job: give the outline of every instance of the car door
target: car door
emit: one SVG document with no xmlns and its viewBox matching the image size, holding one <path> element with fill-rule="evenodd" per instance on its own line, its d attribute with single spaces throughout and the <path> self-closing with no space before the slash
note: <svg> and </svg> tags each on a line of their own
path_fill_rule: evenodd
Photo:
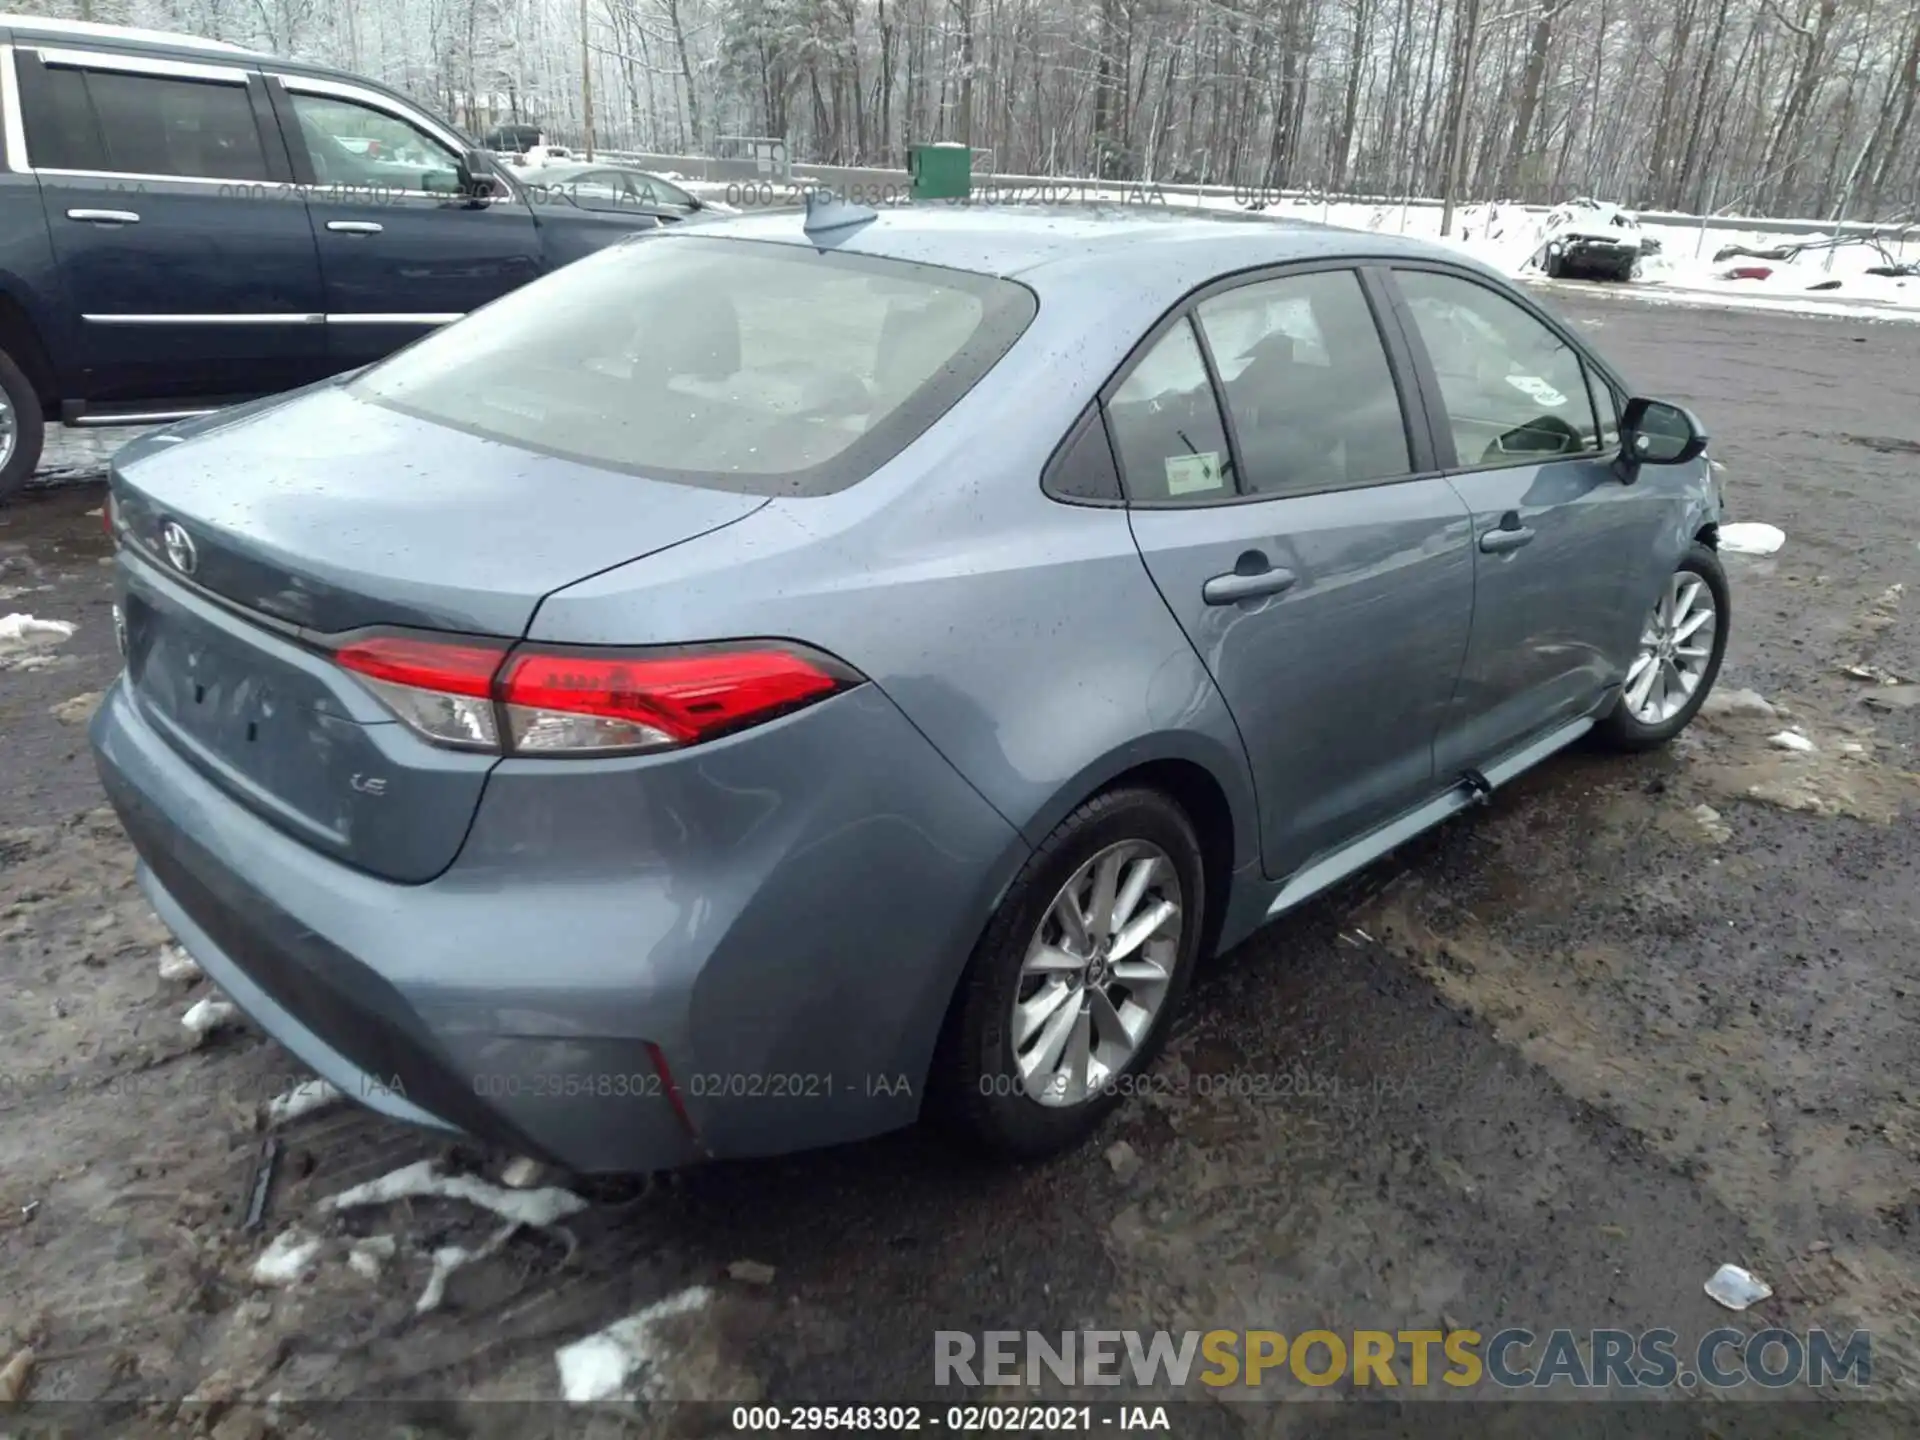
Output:
<svg viewBox="0 0 1920 1440">
<path fill-rule="evenodd" d="M 21 44 L 12 52 L 22 125 L 9 138 L 13 166 L 36 174 L 68 306 L 76 314 L 79 399 L 96 412 L 136 403 L 162 413 L 185 407 L 164 404 L 247 397 L 304 383 L 326 372 L 319 269 L 305 206 L 297 190 L 257 72 L 240 64 L 184 62 L 144 55 Z"/>
<path fill-rule="evenodd" d="M 499 194 L 478 200 L 458 193 L 463 146 L 456 134 L 395 98 L 345 82 L 281 73 L 268 82 L 297 173 L 313 186 L 309 199 L 324 286 L 327 345 L 336 368 L 353 368 L 375 359 L 535 278 L 544 269 L 538 229 L 527 200 L 496 177 Z M 345 138 L 377 138 L 382 159 L 361 156 L 340 142 Z"/>
<path fill-rule="evenodd" d="M 1351 267 L 1292 270 L 1211 292 L 1164 327 L 1135 366 L 1102 396 L 1138 545 L 1154 581 L 1219 686 L 1245 741 L 1258 797 L 1265 870 L 1278 879 L 1412 807 L 1448 783 L 1434 772 L 1432 742 L 1457 678 L 1469 632 L 1473 594 L 1469 512 L 1453 488 L 1433 472 L 1423 425 L 1410 425 L 1412 391 L 1377 322 L 1376 284 Z"/>
<path fill-rule="evenodd" d="M 1604 443 L 1595 413 L 1587 365 L 1567 335 L 1489 280 L 1444 268 L 1394 267 L 1400 312 L 1433 414 L 1436 449 L 1474 517 L 1475 617 L 1465 665 L 1436 748 L 1442 770 L 1474 768 L 1592 710 L 1620 674 L 1618 616 L 1634 546 L 1651 546 L 1650 510 L 1636 504 L 1612 466 L 1619 445 Z"/>
</svg>

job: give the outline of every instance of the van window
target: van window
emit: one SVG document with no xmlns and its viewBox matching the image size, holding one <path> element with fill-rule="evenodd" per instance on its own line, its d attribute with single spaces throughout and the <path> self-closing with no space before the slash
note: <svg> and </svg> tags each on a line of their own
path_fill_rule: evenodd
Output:
<svg viewBox="0 0 1920 1440">
<path fill-rule="evenodd" d="M 30 159 L 37 168 L 93 170 L 122 174 L 248 181 L 267 181 L 269 172 L 249 93 L 243 84 L 61 66 L 42 69 L 39 82 L 23 86 L 22 104 Z"/>
</svg>

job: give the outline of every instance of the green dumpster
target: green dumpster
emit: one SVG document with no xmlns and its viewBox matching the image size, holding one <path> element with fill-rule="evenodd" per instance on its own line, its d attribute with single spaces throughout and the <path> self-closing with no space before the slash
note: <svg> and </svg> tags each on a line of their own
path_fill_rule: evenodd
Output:
<svg viewBox="0 0 1920 1440">
<path fill-rule="evenodd" d="M 971 192 L 972 148 L 957 142 L 909 146 L 908 165 L 911 181 L 910 193 L 914 200 L 967 198 Z"/>
</svg>

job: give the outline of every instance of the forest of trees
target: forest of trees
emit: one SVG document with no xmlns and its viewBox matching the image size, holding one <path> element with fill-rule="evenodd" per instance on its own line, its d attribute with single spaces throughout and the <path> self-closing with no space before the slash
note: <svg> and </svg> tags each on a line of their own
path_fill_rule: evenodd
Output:
<svg viewBox="0 0 1920 1440">
<path fill-rule="evenodd" d="M 1920 203 L 1920 0 L 56 0 L 41 12 L 190 31 L 345 66 L 405 89 L 476 130 L 504 117 L 539 119 L 563 142 L 583 139 L 583 62 L 591 67 L 598 144 L 666 153 L 711 153 L 723 136 L 784 135 L 794 160 L 900 167 L 907 142 L 964 140 L 995 172 L 1314 188 L 1377 196 L 1440 195 L 1452 170 L 1463 198 L 1551 202 L 1584 193 L 1642 208 L 1859 219 L 1911 219 Z"/>
</svg>

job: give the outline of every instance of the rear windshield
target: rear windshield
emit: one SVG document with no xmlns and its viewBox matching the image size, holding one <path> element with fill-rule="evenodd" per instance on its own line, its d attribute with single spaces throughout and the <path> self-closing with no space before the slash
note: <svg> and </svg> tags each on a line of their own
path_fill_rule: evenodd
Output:
<svg viewBox="0 0 1920 1440">
<path fill-rule="evenodd" d="M 843 488 L 878 468 L 931 425 L 999 361 L 1036 311 L 1032 293 L 1011 281 L 949 269 L 774 243 L 665 234 L 618 245 L 529 285 L 362 373 L 349 386 L 351 393 L 482 437 L 651 477 L 764 494 L 820 494 Z"/>
</svg>

